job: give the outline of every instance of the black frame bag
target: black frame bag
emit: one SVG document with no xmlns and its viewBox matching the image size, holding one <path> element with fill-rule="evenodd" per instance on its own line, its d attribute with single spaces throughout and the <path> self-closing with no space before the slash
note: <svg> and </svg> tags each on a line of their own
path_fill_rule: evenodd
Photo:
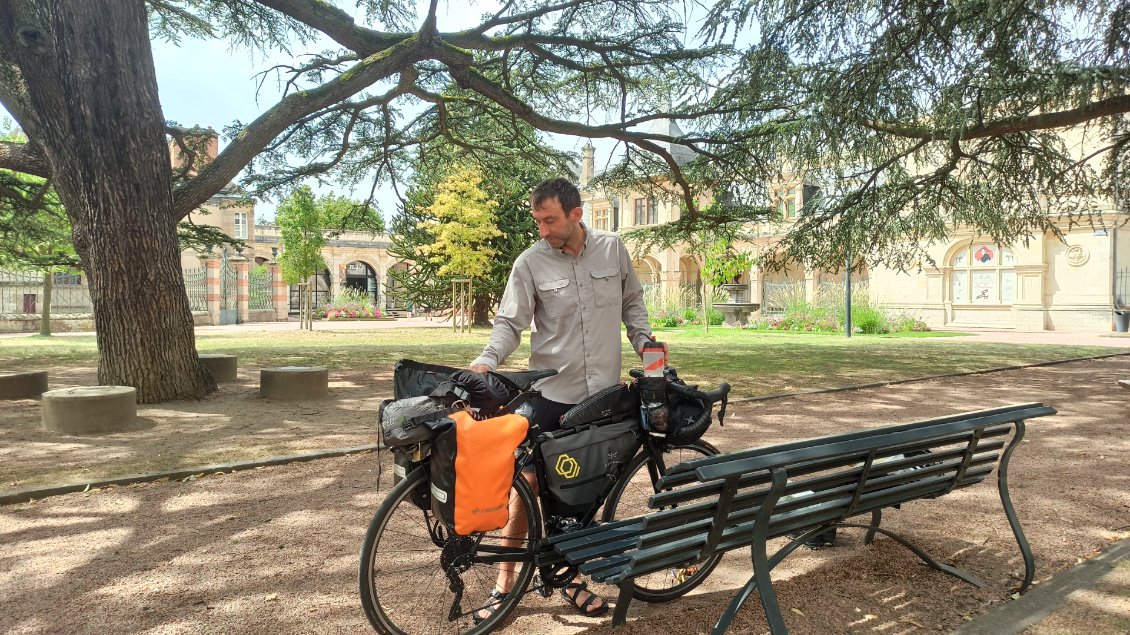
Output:
<svg viewBox="0 0 1130 635">
<path fill-rule="evenodd" d="M 638 419 L 632 418 L 605 425 L 589 425 L 546 434 L 539 447 L 545 466 L 545 478 L 548 495 L 558 515 L 579 518 L 589 511 L 594 501 L 608 492 L 623 468 L 642 444 Z"/>
</svg>

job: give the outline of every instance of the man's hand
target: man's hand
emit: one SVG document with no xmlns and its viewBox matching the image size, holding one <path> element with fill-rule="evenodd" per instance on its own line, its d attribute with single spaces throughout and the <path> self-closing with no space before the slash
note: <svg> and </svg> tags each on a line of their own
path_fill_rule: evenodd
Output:
<svg viewBox="0 0 1130 635">
<path fill-rule="evenodd" d="M 490 367 L 484 364 L 472 364 L 469 368 L 470 371 L 481 373 L 486 373 L 492 370 Z"/>
</svg>

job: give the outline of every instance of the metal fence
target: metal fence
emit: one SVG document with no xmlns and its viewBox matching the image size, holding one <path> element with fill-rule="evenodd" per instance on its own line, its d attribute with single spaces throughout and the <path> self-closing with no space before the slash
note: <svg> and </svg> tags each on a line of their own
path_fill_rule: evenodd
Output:
<svg viewBox="0 0 1130 635">
<path fill-rule="evenodd" d="M 190 305 L 192 311 L 208 311 L 207 298 L 207 269 L 204 267 L 194 269 L 187 269 L 183 270 L 183 274 L 187 295 Z"/>
<path fill-rule="evenodd" d="M 20 272 L 0 270 L 0 314 L 41 314 L 46 299 L 43 283 L 43 274 L 34 272 Z M 93 313 L 93 308 L 88 287 L 84 283 L 81 275 L 61 273 L 54 274 L 51 293 L 51 314 L 60 317 L 68 315 L 87 315 Z"/>
<path fill-rule="evenodd" d="M 272 298 L 273 280 L 271 269 L 265 266 L 258 266 L 251 269 L 248 277 L 249 281 L 248 300 L 250 310 L 274 309 Z"/>
</svg>

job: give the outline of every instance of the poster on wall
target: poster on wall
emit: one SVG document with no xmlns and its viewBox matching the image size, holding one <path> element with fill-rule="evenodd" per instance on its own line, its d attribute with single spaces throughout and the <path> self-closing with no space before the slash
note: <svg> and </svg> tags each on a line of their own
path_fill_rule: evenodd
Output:
<svg viewBox="0 0 1130 635">
<path fill-rule="evenodd" d="M 996 272 L 975 272 L 972 277 L 973 303 L 995 303 L 997 294 L 996 284 L 997 278 Z"/>
</svg>

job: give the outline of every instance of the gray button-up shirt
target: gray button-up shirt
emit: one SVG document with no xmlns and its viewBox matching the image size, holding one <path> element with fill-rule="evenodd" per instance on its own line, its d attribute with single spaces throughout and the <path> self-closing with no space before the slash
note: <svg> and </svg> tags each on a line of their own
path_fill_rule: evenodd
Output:
<svg viewBox="0 0 1130 635">
<path fill-rule="evenodd" d="M 558 375 L 543 380 L 538 386 L 545 398 L 564 403 L 578 403 L 588 395 L 619 382 L 622 369 L 620 323 L 626 324 L 628 338 L 638 354 L 651 334 L 641 285 L 633 268 L 627 248 L 618 235 L 595 230 L 583 225 L 587 240 L 577 257 L 551 247 L 544 239 L 527 249 L 516 259 L 495 319 L 491 335 L 482 355 L 471 363 L 496 368 L 519 346 L 522 331 L 532 323 L 530 369 L 552 368 L 559 371 Z"/>
</svg>

